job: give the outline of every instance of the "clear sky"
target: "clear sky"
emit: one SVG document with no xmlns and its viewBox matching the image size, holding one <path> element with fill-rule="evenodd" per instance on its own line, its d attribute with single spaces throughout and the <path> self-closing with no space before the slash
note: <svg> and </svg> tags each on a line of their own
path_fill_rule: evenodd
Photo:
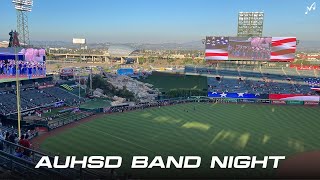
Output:
<svg viewBox="0 0 320 180">
<path fill-rule="evenodd" d="M 34 0 L 34 5 L 33 10 L 29 15 L 30 40 L 51 40 L 72 41 L 72 37 L 86 37 L 88 42 L 135 42 L 139 43 L 144 42 L 156 43 L 169 42 L 185 42 L 199 40 L 203 39 L 207 35 L 227 35 L 232 36 L 237 34 L 237 20 L 238 12 L 255 11 L 262 11 L 265 13 L 264 30 L 264 36 L 296 36 L 301 40 L 320 40 L 320 8 L 305 15 L 306 8 L 315 2 L 320 6 L 320 0 L 156 0 L 48 0 Z M 0 0 L 0 39 L 8 39 L 8 32 L 16 27 L 16 13 L 10 0 Z"/>
</svg>

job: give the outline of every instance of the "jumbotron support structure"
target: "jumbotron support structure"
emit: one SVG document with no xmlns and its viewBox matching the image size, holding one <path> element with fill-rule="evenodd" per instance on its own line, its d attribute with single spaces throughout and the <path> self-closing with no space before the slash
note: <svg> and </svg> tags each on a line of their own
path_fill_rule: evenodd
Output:
<svg viewBox="0 0 320 180">
<path fill-rule="evenodd" d="M 263 31 L 264 13 L 262 12 L 240 12 L 238 16 L 238 31 L 237 36 L 240 37 L 262 37 Z"/>
<path fill-rule="evenodd" d="M 28 13 L 32 11 L 33 1 L 34 0 L 12 0 L 12 2 L 15 6 L 15 8 L 17 12 L 17 30 L 20 36 L 20 40 L 21 46 L 29 46 L 30 44 L 29 34 L 28 19 Z"/>
</svg>

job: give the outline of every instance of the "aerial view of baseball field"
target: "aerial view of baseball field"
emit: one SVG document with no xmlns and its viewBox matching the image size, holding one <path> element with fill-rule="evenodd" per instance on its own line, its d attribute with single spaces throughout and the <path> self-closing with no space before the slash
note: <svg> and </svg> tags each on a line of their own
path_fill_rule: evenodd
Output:
<svg viewBox="0 0 320 180">
<path fill-rule="evenodd" d="M 251 0 L 199 0 L 177 1 L 168 0 L 154 1 L 141 0 L 95 1 L 70 0 L 66 1 L 0 0 L 0 179 L 49 180 L 85 180 L 98 179 L 109 180 L 184 179 L 320 179 L 320 15 L 315 1 L 309 0 L 290 1 L 286 0 L 255 1 Z"/>
<path fill-rule="evenodd" d="M 317 134 L 320 127 L 320 110 L 316 107 L 287 106 L 265 105 L 236 104 L 198 103 L 189 103 L 158 108 L 158 107 L 130 112 L 100 116 L 88 122 L 79 124 L 71 128 L 66 129 L 46 138 L 40 142 L 40 148 L 45 151 L 67 155 L 71 154 L 79 156 L 88 155 L 121 155 L 124 159 L 124 168 L 119 170 L 130 172 L 130 161 L 133 155 L 147 155 L 151 157 L 159 155 L 163 156 L 200 155 L 209 164 L 211 154 L 220 155 L 276 155 L 285 155 L 289 157 L 299 153 L 320 149 L 320 138 Z M 183 172 L 188 174 L 199 173 L 200 178 L 202 172 L 207 170 L 205 164 L 202 170 L 193 171 L 187 170 Z M 265 173 L 275 173 L 273 170 Z M 139 173 L 136 169 L 133 173 Z M 171 175 L 176 171 L 172 170 Z"/>
</svg>

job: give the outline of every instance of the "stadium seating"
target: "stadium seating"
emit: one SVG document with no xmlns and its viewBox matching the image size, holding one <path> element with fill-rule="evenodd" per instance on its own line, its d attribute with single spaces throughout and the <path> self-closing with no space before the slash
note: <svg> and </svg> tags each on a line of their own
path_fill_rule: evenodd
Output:
<svg viewBox="0 0 320 180">
<path fill-rule="evenodd" d="M 59 101 L 63 101 L 68 104 L 71 105 L 78 103 L 80 100 L 80 102 L 84 102 L 85 100 L 82 98 L 81 97 L 79 101 L 79 97 L 74 94 L 71 93 L 65 90 L 58 87 L 53 87 L 51 88 L 47 88 L 42 90 L 48 94 L 52 95 L 54 97 Z"/>
<path fill-rule="evenodd" d="M 26 100 L 37 105 L 38 106 L 43 106 L 55 103 L 56 102 L 56 98 L 53 97 L 49 94 L 43 92 L 45 91 L 41 90 L 33 89 L 29 89 L 27 90 L 21 91 L 21 97 Z"/>
<path fill-rule="evenodd" d="M 48 87 L 50 88 L 38 89 L 32 88 L 22 89 L 21 92 L 21 107 L 22 111 L 34 108 L 50 105 L 56 102 L 63 101 L 67 104 L 70 105 L 75 105 L 85 101 L 85 99 L 81 98 L 80 101 L 78 96 L 58 87 Z M 16 95 L 14 90 L 10 90 L 12 91 L 0 91 L 0 114 L 6 115 L 9 114 L 15 113 L 17 110 Z"/>
<path fill-rule="evenodd" d="M 8 92 L 0 92 L 1 93 L 0 98 L 0 114 L 9 114 L 17 111 L 16 99 L 16 95 L 12 93 L 7 91 Z M 22 98 L 21 101 L 21 109 L 24 110 L 33 108 L 37 106 L 32 102 L 30 102 Z"/>
<path fill-rule="evenodd" d="M 208 76 L 208 87 L 209 91 L 218 92 L 235 92 L 258 93 L 284 93 L 282 94 L 291 93 L 314 94 L 315 92 L 311 90 L 310 86 L 312 85 L 316 86 L 319 81 L 319 72 L 315 71 L 297 71 L 296 69 L 288 68 L 241 68 L 240 66 L 237 68 L 229 69 L 219 68 L 217 65 L 215 68 L 203 67 L 196 67 L 188 66 L 184 69 L 186 73 L 194 73 Z"/>
</svg>

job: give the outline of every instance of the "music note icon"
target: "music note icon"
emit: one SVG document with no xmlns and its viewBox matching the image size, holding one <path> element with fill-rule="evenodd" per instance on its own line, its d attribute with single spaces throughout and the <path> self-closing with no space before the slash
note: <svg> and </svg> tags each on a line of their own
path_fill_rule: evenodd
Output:
<svg viewBox="0 0 320 180">
<path fill-rule="evenodd" d="M 307 11 L 305 13 L 307 16 L 308 12 L 309 12 L 316 9 L 316 2 L 314 2 L 309 8 L 307 5 Z"/>
</svg>

